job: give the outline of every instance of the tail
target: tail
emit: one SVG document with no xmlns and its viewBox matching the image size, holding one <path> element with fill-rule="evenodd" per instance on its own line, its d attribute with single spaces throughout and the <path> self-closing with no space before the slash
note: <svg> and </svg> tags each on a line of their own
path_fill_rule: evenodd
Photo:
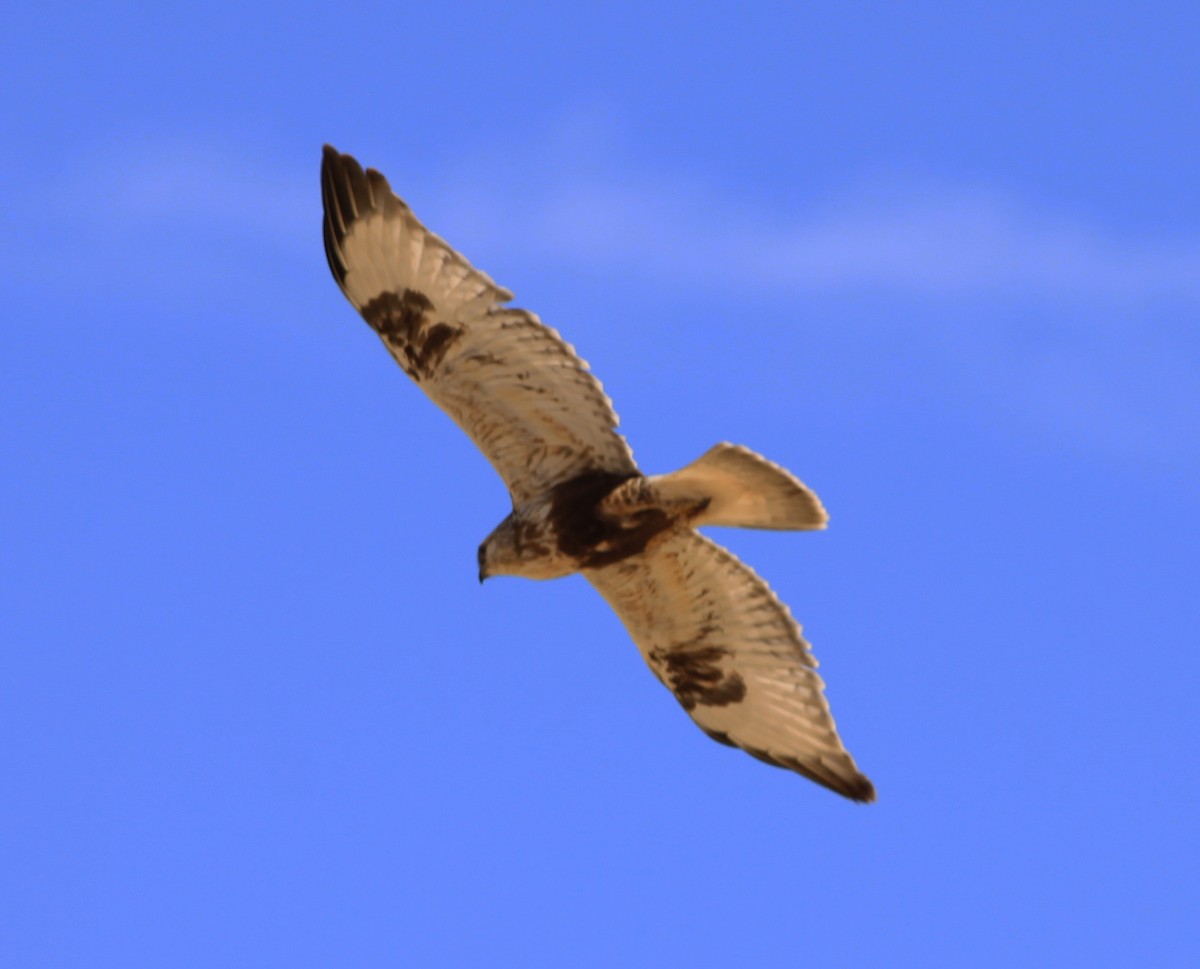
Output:
<svg viewBox="0 0 1200 969">
<path fill-rule="evenodd" d="M 828 516 L 816 495 L 786 470 L 744 447 L 721 442 L 690 464 L 671 474 L 652 477 L 649 482 L 663 499 L 670 501 L 709 503 L 691 524 L 784 530 L 824 529 Z"/>
</svg>

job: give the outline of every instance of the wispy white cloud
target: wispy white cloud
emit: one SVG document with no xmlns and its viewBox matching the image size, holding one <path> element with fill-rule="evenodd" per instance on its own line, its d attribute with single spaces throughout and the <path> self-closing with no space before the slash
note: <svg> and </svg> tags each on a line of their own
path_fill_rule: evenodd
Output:
<svg viewBox="0 0 1200 969">
<path fill-rule="evenodd" d="M 553 176 L 533 191 L 508 192 L 485 175 L 445 190 L 451 207 L 482 245 L 499 237 L 511 252 L 514 226 L 520 227 L 518 244 L 538 258 L 693 282 L 720 289 L 789 293 L 867 288 L 948 297 L 1005 294 L 1073 300 L 1166 298 L 1200 303 L 1200 231 L 1194 241 L 1138 239 L 1022 203 L 1015 195 L 955 185 L 864 186 L 844 191 L 836 202 L 823 204 L 819 210 L 766 213 L 752 200 L 739 201 L 726 192 L 662 180 L 586 175 L 577 181 Z"/>
<path fill-rule="evenodd" d="M 769 235 L 759 255 L 766 274 L 777 281 L 800 280 L 804 285 L 841 284 L 875 284 L 936 294 L 1014 292 L 1065 298 L 1166 296 L 1200 300 L 1200 243 L 1176 246 L 1123 239 L 1102 229 L 1038 212 L 1013 200 L 980 192 L 953 188 L 899 199 L 871 211 L 860 205 Z"/>
<path fill-rule="evenodd" d="M 115 228 L 202 225 L 282 241 L 298 240 L 303 230 L 312 230 L 313 214 L 320 202 L 314 201 L 315 161 L 304 175 L 267 162 L 245 146 L 239 149 L 197 139 L 178 138 L 124 143 L 117 147 L 91 153 L 76 160 L 66 176 L 68 190 L 59 197 L 75 213 L 91 211 L 94 217 Z"/>
<path fill-rule="evenodd" d="M 386 170 L 420 215 L 435 223 L 480 263 L 495 253 L 519 253 L 554 264 L 595 270 L 609 267 L 655 280 L 696 283 L 716 289 L 787 294 L 865 288 L 938 297 L 1008 294 L 1074 300 L 1166 298 L 1200 303 L 1200 225 L 1189 236 L 1134 236 L 1105 224 L 1103 216 L 1084 217 L 1024 198 L 1018 190 L 989 185 L 884 177 L 851 178 L 823 200 L 782 210 L 766 204 L 750 187 L 721 185 L 694 171 L 655 171 L 624 144 L 618 126 L 607 112 L 588 109 L 538 138 L 484 146 L 441 175 L 412 181 L 385 160 L 363 159 Z"/>
<path fill-rule="evenodd" d="M 486 268 L 514 259 L 608 274 L 726 296 L 791 299 L 870 292 L 897 300 L 893 326 L 878 338 L 880 348 L 892 346 L 895 335 L 924 346 L 923 353 L 942 374 L 942 385 L 928 391 L 965 406 L 974 401 L 1001 414 L 1004 423 L 1068 449 L 1154 463 L 1187 461 L 1200 443 L 1200 337 L 1195 318 L 1200 302 L 1200 234 L 1135 238 L 1106 225 L 1103 218 L 1072 217 L 997 187 L 881 179 L 843 187 L 837 195 L 806 210 L 772 211 L 753 198 L 688 175 L 646 173 L 602 135 L 595 139 L 570 131 L 562 138 L 452 173 L 431 201 L 446 234 Z M 852 342 L 858 354 L 871 354 L 874 337 L 842 320 L 826 321 L 826 338 Z"/>
<path fill-rule="evenodd" d="M 1200 443 L 1200 394 L 1194 376 L 1200 352 L 1194 319 L 1200 300 L 1200 238 L 1132 238 L 1095 221 L 1064 217 L 993 188 L 907 183 L 853 185 L 810 210 L 770 211 L 760 201 L 694 177 L 648 173 L 587 137 L 569 134 L 525 151 L 489 152 L 483 161 L 445 172 L 402 172 L 383 158 L 362 158 L 384 169 L 421 216 L 483 268 L 498 274 L 505 262 L 529 260 L 574 271 L 615 273 L 671 288 L 688 287 L 726 296 L 782 297 L 862 292 L 955 302 L 958 312 L 897 312 L 895 328 L 925 341 L 948 375 L 1025 423 L 1127 454 L 1178 455 Z M 260 254 L 319 259 L 317 156 L 268 163 L 250 150 L 186 140 L 123 143 L 118 153 L 94 153 L 53 176 L 55 191 L 34 192 L 22 203 L 37 208 L 45 236 L 9 255 L 9 266 L 37 284 L 56 283 L 70 261 L 77 284 L 115 286 L 132 277 L 140 294 L 152 289 L 208 291 Z M 993 314 L 960 311 L 967 301 L 986 307 L 1011 296 L 1060 328 L 1051 343 L 1030 348 Z"/>
<path fill-rule="evenodd" d="M 37 173 L 22 172 L 21 191 L 10 199 L 11 229 L 0 241 L 9 270 L 5 284 L 40 292 L 50 288 L 99 296 L 106 293 L 153 302 L 168 294 L 211 303 L 233 298 L 228 279 L 253 267 L 297 263 L 311 257 L 321 202 L 314 192 L 317 162 L 312 158 L 307 173 L 254 155 L 254 150 L 195 137 L 171 138 L 127 138 L 102 146 L 84 147 L 77 156 L 52 159 Z"/>
<path fill-rule="evenodd" d="M 363 158 L 385 170 L 422 216 L 484 266 L 493 253 L 518 254 L 567 268 L 614 269 L 643 277 L 736 292 L 794 293 L 862 289 L 947 297 L 1014 295 L 1071 300 L 1158 299 L 1200 303 L 1200 226 L 1192 240 L 1137 238 L 1024 202 L 1014 193 L 962 185 L 893 182 L 843 186 L 837 196 L 807 210 L 767 211 L 758 200 L 692 176 L 647 172 L 627 163 L 602 125 L 576 123 L 526 151 L 479 153 L 484 160 L 443 175 L 416 179 L 426 197 L 409 194 L 410 183 L 384 159 Z M 149 229 L 169 244 L 172 228 L 184 242 L 194 230 L 291 250 L 310 245 L 317 208 L 316 157 L 268 163 L 250 148 L 191 138 L 132 141 L 78 158 L 67 170 L 52 174 L 58 189 L 29 201 L 43 210 L 47 197 L 64 228 L 82 237 Z"/>
</svg>

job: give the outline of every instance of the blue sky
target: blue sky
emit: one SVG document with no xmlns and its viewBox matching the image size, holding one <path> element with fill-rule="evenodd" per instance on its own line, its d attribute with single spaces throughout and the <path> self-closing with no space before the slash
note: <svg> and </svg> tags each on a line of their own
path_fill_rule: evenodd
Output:
<svg viewBox="0 0 1200 969">
<path fill-rule="evenodd" d="M 4 964 L 69 966 L 592 965 L 1190 966 L 1197 959 L 1196 880 L 1200 352 L 1200 8 L 1186 3 L 599 5 L 149 5 L 26 6 L 8 15 L 2 115 L 3 411 L 0 811 Z M 843 737 L 881 795 L 865 808 L 707 741 L 648 672 L 617 620 L 583 581 L 475 583 L 475 547 L 508 509 L 502 485 L 464 436 L 397 369 L 331 281 L 320 242 L 319 147 L 326 141 L 381 169 L 422 218 L 573 342 L 606 385 L 644 469 L 669 471 L 723 439 L 746 444 L 791 468 L 818 492 L 833 518 L 824 534 L 716 533 L 788 601 L 815 647 Z"/>
</svg>

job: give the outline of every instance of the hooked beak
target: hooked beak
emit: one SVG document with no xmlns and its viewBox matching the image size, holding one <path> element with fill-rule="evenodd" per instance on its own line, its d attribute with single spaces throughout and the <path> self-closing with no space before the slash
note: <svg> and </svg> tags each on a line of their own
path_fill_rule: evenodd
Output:
<svg viewBox="0 0 1200 969">
<path fill-rule="evenodd" d="M 479 575 L 478 573 L 479 583 L 482 585 L 484 581 L 488 576 L 485 566 L 481 565 L 479 569 Z"/>
</svg>

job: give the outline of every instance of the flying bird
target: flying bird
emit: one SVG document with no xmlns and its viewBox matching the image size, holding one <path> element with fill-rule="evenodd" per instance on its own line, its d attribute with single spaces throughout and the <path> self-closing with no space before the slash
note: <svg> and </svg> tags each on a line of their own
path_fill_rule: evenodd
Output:
<svg viewBox="0 0 1200 969">
<path fill-rule="evenodd" d="M 381 174 L 326 145 L 322 163 L 323 235 L 328 263 L 340 288 L 403 369 L 473 440 L 509 488 L 513 510 L 478 547 L 479 579 L 505 574 L 545 580 L 581 572 L 617 613 L 655 675 L 710 738 L 802 775 L 858 802 L 875 800 L 874 786 L 858 769 L 838 736 L 811 651 L 791 613 L 754 571 L 696 529 L 703 526 L 801 530 L 824 529 L 828 517 L 814 493 L 784 469 L 743 446 L 721 443 L 672 475 L 642 475 L 600 384 L 569 344 L 531 312 L 505 306 L 514 296 L 422 225 Z"/>
</svg>

